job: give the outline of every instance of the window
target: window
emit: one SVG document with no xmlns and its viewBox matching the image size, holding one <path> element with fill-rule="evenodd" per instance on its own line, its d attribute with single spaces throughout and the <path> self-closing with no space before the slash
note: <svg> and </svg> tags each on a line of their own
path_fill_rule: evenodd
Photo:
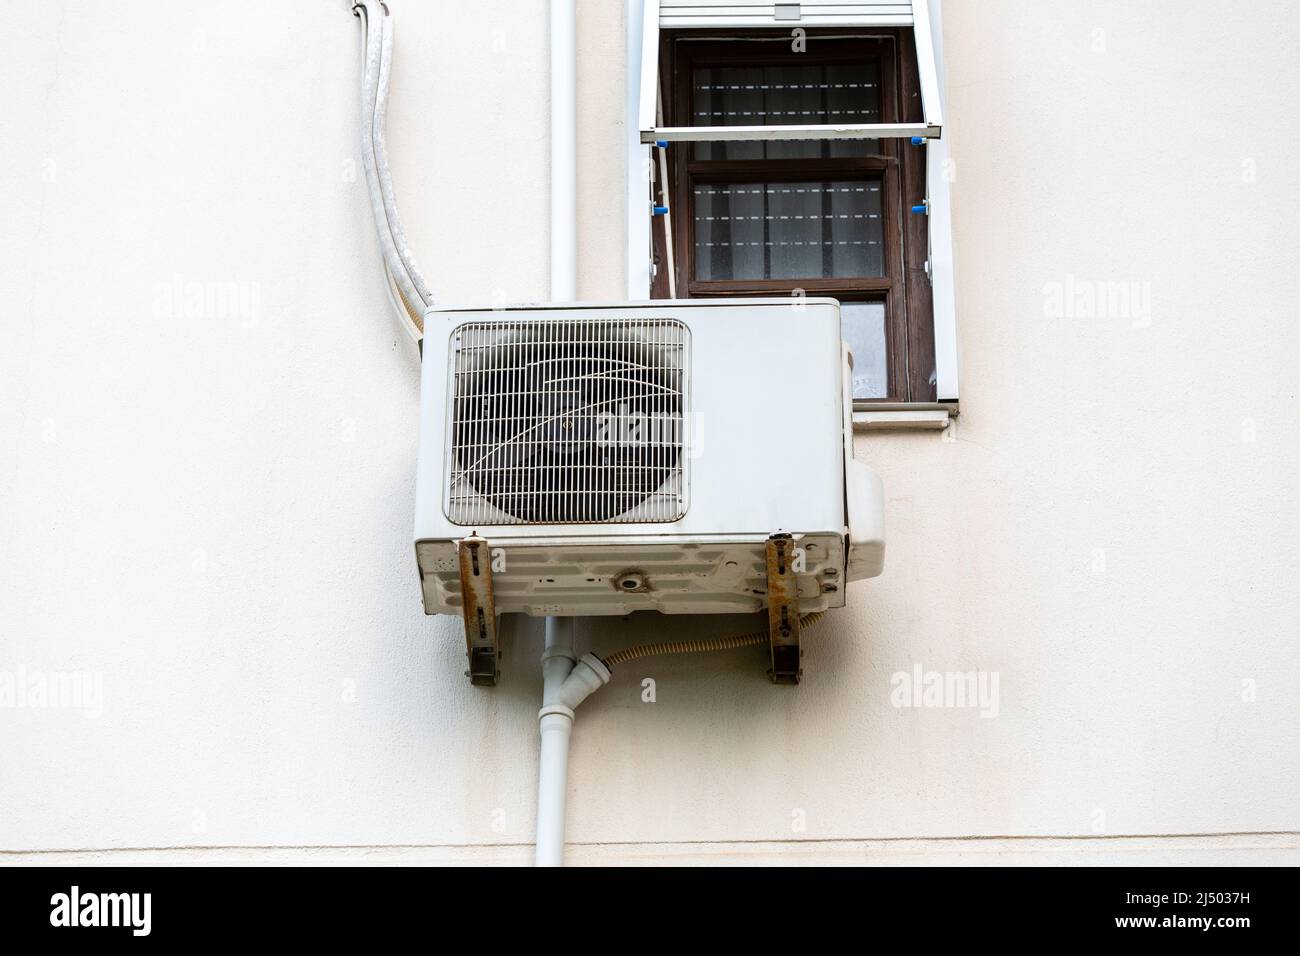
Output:
<svg viewBox="0 0 1300 956">
<path fill-rule="evenodd" d="M 628 0 L 628 158 L 626 255 L 627 298 L 789 294 L 793 289 L 840 298 L 846 336 L 855 350 L 855 403 L 865 427 L 945 421 L 958 402 L 956 311 L 949 190 L 952 173 L 942 114 L 942 0 Z"/>
<path fill-rule="evenodd" d="M 789 32 L 766 30 L 686 30 L 659 34 L 660 127 L 679 135 L 668 142 L 656 185 L 656 201 L 672 215 L 657 218 L 652 231 L 655 269 L 651 295 L 687 297 L 802 294 L 833 296 L 841 301 L 845 336 L 854 350 L 854 402 L 933 402 L 937 399 L 933 307 L 927 265 L 930 237 L 926 214 L 911 211 L 927 201 L 927 148 L 898 135 L 898 129 L 931 132 L 922 100 L 915 43 L 910 28 L 807 29 L 805 43 L 793 44 Z M 798 127 L 773 140 L 753 127 Z M 738 132 L 745 128 L 743 139 L 711 138 Z M 842 135 L 846 126 L 861 127 L 852 138 Z M 884 131 L 877 138 L 864 137 L 874 127 Z"/>
</svg>

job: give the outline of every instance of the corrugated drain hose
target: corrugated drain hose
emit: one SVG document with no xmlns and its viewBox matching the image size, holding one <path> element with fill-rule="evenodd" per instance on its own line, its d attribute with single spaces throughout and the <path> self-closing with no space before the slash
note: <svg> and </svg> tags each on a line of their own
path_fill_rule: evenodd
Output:
<svg viewBox="0 0 1300 956">
<path fill-rule="evenodd" d="M 768 628 L 763 629 L 727 637 L 645 644 L 627 648 L 602 659 L 606 667 L 611 669 L 616 665 L 651 656 L 728 650 L 752 645 L 765 644 L 770 640 Z M 805 615 L 800 618 L 800 628 L 812 626 L 824 616 L 824 610 Z"/>
</svg>

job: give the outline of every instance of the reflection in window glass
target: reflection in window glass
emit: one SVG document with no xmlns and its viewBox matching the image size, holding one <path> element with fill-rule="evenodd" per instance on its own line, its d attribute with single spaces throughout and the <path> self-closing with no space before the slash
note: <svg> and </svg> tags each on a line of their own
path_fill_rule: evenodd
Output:
<svg viewBox="0 0 1300 956">
<path fill-rule="evenodd" d="M 853 376 L 853 399 L 883 398 L 888 396 L 888 373 L 886 355 L 885 308 L 884 303 L 865 303 L 850 302 L 841 304 L 842 336 L 849 344 L 854 359 Z"/>
<path fill-rule="evenodd" d="M 879 62 L 873 60 L 850 64 L 699 68 L 693 71 L 691 125 L 733 126 L 881 123 Z M 695 159 L 704 160 L 838 158 L 878 154 L 879 140 L 840 140 L 713 142 L 695 144 Z"/>
<path fill-rule="evenodd" d="M 843 181 L 826 183 L 794 182 L 727 184 L 698 184 L 693 188 L 694 266 L 696 280 L 738 280 L 876 277 L 885 275 L 880 181 Z"/>
</svg>

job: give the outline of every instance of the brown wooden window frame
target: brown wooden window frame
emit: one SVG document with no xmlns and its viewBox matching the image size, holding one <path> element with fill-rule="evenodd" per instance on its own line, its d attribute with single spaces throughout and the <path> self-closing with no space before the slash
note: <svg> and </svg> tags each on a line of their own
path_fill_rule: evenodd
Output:
<svg viewBox="0 0 1300 956">
<path fill-rule="evenodd" d="M 692 141 L 672 142 L 667 147 L 669 202 L 671 206 L 676 290 L 679 297 L 791 295 L 795 288 L 810 296 L 831 296 L 843 302 L 883 302 L 885 314 L 887 395 L 854 402 L 858 405 L 936 401 L 932 297 L 925 265 L 929 250 L 926 216 L 909 211 L 926 196 L 926 149 L 902 138 L 880 138 L 877 154 L 859 157 L 801 159 L 696 160 Z M 694 186 L 707 183 L 785 182 L 798 181 L 880 181 L 884 244 L 884 276 L 761 280 L 695 280 L 693 256 Z M 688 30 L 665 32 L 660 39 L 660 77 L 665 126 L 691 126 L 693 72 L 697 67 L 787 65 L 793 62 L 817 65 L 844 64 L 868 58 L 879 61 L 881 82 L 881 124 L 920 121 L 921 107 L 915 48 L 910 29 L 841 29 L 807 30 L 806 52 L 792 54 L 790 34 L 758 30 L 729 31 L 725 40 L 715 31 Z M 652 232 L 656 270 L 650 294 L 659 299 L 669 297 L 664 219 L 658 216 Z M 736 42 L 737 37 L 772 41 L 768 43 Z M 663 183 L 656 183 L 656 201 L 661 201 Z"/>
</svg>

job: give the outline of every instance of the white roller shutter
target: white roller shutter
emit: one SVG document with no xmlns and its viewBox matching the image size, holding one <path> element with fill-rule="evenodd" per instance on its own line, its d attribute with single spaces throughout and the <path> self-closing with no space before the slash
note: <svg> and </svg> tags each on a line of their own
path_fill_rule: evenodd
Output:
<svg viewBox="0 0 1300 956">
<path fill-rule="evenodd" d="M 934 46 L 926 0 L 900 2 L 893 0 L 824 0 L 814 3 L 756 3 L 751 0 L 645 0 L 639 107 L 640 138 L 643 143 L 672 141 L 802 140 L 840 138 L 939 138 L 943 129 Z M 726 30 L 768 27 L 782 29 L 825 27 L 911 27 L 916 44 L 923 117 L 922 123 L 878 124 L 841 124 L 665 127 L 658 125 L 656 109 L 659 80 L 659 30 L 693 28 Z"/>
<path fill-rule="evenodd" d="M 666 29 L 701 27 L 758 27 L 789 24 L 807 26 L 910 26 L 912 22 L 911 0 L 845 0 L 838 2 L 831 0 L 809 3 L 754 2 L 750 0 L 660 0 L 660 26 Z"/>
</svg>

